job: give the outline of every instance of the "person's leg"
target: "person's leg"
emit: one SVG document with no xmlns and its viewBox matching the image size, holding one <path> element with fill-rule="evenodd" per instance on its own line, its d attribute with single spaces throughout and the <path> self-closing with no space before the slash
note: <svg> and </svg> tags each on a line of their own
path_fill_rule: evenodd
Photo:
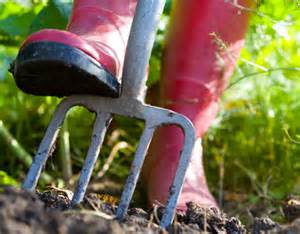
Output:
<svg viewBox="0 0 300 234">
<path fill-rule="evenodd" d="M 19 88 L 28 93 L 39 95 L 62 96 L 73 94 L 92 94 L 110 96 L 119 96 L 121 74 L 125 51 L 137 0 L 74 0 L 73 5 L 72 13 L 67 30 L 45 29 L 35 33 L 29 36 L 22 45 L 17 58 L 12 72 Z"/>
<path fill-rule="evenodd" d="M 163 106 L 183 114 L 190 118 L 195 126 L 198 139 L 192 155 L 192 160 L 188 169 L 178 208 L 184 208 L 187 201 L 194 201 L 202 204 L 216 206 L 215 201 L 208 189 L 202 163 L 202 149 L 200 137 L 205 133 L 217 114 L 219 98 L 226 86 L 228 80 L 234 69 L 237 58 L 243 45 L 245 33 L 247 29 L 249 15 L 226 1 L 222 0 L 193 0 L 185 1 L 177 0 L 174 4 L 165 50 L 161 86 L 161 98 Z M 159 130 L 150 148 L 150 153 L 147 157 L 142 176 L 148 196 L 148 200 L 151 205 L 156 200 L 160 202 L 166 202 L 169 188 L 176 170 L 183 139 L 181 131 L 175 127 L 165 127 Z M 239 0 L 238 3 L 244 6 L 249 6 L 249 0 Z"/>
</svg>

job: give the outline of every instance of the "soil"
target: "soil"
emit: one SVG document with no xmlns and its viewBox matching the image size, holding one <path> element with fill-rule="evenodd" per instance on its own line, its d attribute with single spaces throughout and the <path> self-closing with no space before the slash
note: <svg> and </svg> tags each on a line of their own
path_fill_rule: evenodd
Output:
<svg viewBox="0 0 300 234">
<path fill-rule="evenodd" d="M 139 208 L 130 208 L 127 216 L 124 222 L 119 222 L 113 218 L 116 211 L 117 200 L 109 195 L 88 194 L 85 198 L 83 203 L 73 209 L 69 209 L 71 193 L 70 191 L 52 188 L 47 191 L 32 193 L 11 187 L 1 188 L 0 195 L 0 233 L 14 234 L 19 233 L 25 234 L 34 233 L 74 234 L 79 233 L 184 233 L 199 233 L 203 232 L 218 233 L 300 233 L 300 220 L 296 214 L 300 214 L 297 200 L 289 200 L 284 207 L 285 214 L 288 214 L 291 222 L 286 225 L 281 225 L 275 222 L 268 217 L 258 218 L 254 218 L 252 225 L 246 228 L 238 218 L 229 216 L 217 209 L 204 207 L 192 202 L 187 203 L 187 212 L 177 213 L 174 223 L 166 230 L 161 229 L 158 224 L 164 209 L 163 207 L 155 206 L 147 212 Z"/>
</svg>

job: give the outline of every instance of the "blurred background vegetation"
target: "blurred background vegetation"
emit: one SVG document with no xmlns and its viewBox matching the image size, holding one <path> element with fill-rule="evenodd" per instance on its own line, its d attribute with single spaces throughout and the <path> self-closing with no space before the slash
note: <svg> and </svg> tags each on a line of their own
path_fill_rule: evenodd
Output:
<svg viewBox="0 0 300 234">
<path fill-rule="evenodd" d="M 300 31 L 300 2 L 291 0 L 263 0 L 258 3 L 257 9 L 252 11 L 252 17 L 247 36 L 246 45 L 242 52 L 238 65 L 222 100 L 220 113 L 204 139 L 205 163 L 208 181 L 211 189 L 221 204 L 227 200 L 248 202 L 253 205 L 262 200 L 276 202 L 291 194 L 300 194 Z M 42 28 L 65 28 L 71 8 L 71 0 L 13 0 L 8 1 L 0 0 L 0 184 L 8 184 L 19 185 L 25 174 L 59 99 L 48 97 L 37 97 L 25 94 L 18 90 L 11 75 L 7 71 L 22 42 L 27 35 Z M 53 185 L 60 187 L 72 186 L 77 177 L 89 144 L 94 115 L 81 108 L 77 108 L 70 112 L 57 145 L 56 150 L 46 166 L 47 175 L 43 177 L 42 186 L 49 183 L 49 177 Z M 127 174 L 134 150 L 143 127 L 142 123 L 118 116 L 113 122 L 96 166 L 94 181 L 100 181 L 107 178 L 115 182 L 122 182 Z M 151 60 L 149 84 L 150 90 L 158 90 L 163 41 L 172 1 L 168 1 L 162 20 Z M 107 172 L 103 166 L 108 158 L 114 159 Z"/>
</svg>

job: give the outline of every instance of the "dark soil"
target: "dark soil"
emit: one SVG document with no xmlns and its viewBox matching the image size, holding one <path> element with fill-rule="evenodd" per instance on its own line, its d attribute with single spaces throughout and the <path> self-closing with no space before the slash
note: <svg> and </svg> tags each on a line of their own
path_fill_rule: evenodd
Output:
<svg viewBox="0 0 300 234">
<path fill-rule="evenodd" d="M 20 233 L 24 234 L 35 233 L 56 233 L 60 234 L 69 233 L 137 233 L 198 233 L 202 232 L 217 233 L 272 233 L 276 232 L 285 233 L 300 233 L 300 219 L 296 219 L 288 225 L 282 226 L 267 217 L 261 218 L 255 218 L 251 227 L 247 230 L 240 220 L 234 217 L 230 217 L 216 209 L 202 207 L 192 202 L 187 203 L 187 211 L 182 213 L 177 214 L 173 225 L 167 231 L 161 229 L 158 224 L 164 209 L 163 207 L 155 206 L 148 212 L 138 208 L 131 208 L 124 222 L 118 222 L 113 217 L 116 210 L 116 200 L 108 195 L 102 196 L 95 194 L 90 194 L 85 197 L 85 201 L 75 209 L 68 209 L 71 195 L 69 191 L 54 189 L 41 193 L 38 192 L 35 194 L 13 188 L 2 188 L 0 194 L 0 233 L 11 234 Z M 297 208 L 294 206 L 290 212 L 295 216 Z M 291 202 L 287 205 L 295 205 L 295 203 Z M 288 208 L 285 212 L 289 213 Z"/>
</svg>

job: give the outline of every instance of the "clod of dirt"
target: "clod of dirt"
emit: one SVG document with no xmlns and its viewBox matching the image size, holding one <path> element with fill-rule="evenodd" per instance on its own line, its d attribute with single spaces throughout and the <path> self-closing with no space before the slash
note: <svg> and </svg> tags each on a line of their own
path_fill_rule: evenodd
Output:
<svg viewBox="0 0 300 234">
<path fill-rule="evenodd" d="M 198 225 L 196 224 L 190 224 L 188 225 L 180 223 L 174 223 L 169 229 L 168 231 L 171 233 L 179 233 L 190 234 L 203 233 L 200 229 Z"/>
<path fill-rule="evenodd" d="M 128 222 L 133 223 L 137 223 L 141 225 L 146 226 L 149 224 L 149 216 L 147 212 L 142 209 L 138 208 L 132 208 L 128 210 L 128 213 L 126 218 Z"/>
<path fill-rule="evenodd" d="M 255 234 L 257 234 L 269 232 L 275 233 L 273 232 L 279 232 L 281 229 L 280 225 L 279 225 L 272 220 L 268 217 L 264 217 L 260 218 L 255 218 L 254 220 L 252 233 Z"/>
<path fill-rule="evenodd" d="M 283 226 L 280 232 L 278 233 L 293 234 L 299 234 L 300 232 L 300 219 L 295 219 L 297 220 L 294 220 L 291 224 Z"/>
<path fill-rule="evenodd" d="M 185 224 L 197 224 L 201 231 L 213 233 L 227 232 L 228 233 L 245 233 L 246 231 L 245 227 L 241 223 L 239 220 L 233 217 L 228 219 L 225 214 L 221 212 L 216 208 L 212 207 L 203 207 L 193 202 L 187 202 L 187 208 L 185 220 Z"/>
<path fill-rule="evenodd" d="M 81 205 L 85 208 L 87 209 L 91 209 L 96 211 L 100 211 L 105 213 L 109 215 L 113 215 L 116 213 L 117 207 L 115 203 L 115 202 L 108 201 L 104 199 L 103 198 L 103 197 L 98 194 L 94 193 L 90 193 L 85 196 L 84 201 Z"/>
<path fill-rule="evenodd" d="M 300 217 L 300 200 L 299 198 L 294 196 L 291 196 L 284 202 L 283 207 L 283 211 L 286 218 L 289 222 L 290 222 Z"/>
<path fill-rule="evenodd" d="M 50 208 L 60 210 L 62 211 L 67 209 L 70 205 L 70 199 L 62 194 L 58 193 L 54 190 L 49 190 L 51 191 L 42 192 L 38 192 L 36 193 L 40 200 L 44 202 L 45 203 L 47 208 Z"/>
</svg>

